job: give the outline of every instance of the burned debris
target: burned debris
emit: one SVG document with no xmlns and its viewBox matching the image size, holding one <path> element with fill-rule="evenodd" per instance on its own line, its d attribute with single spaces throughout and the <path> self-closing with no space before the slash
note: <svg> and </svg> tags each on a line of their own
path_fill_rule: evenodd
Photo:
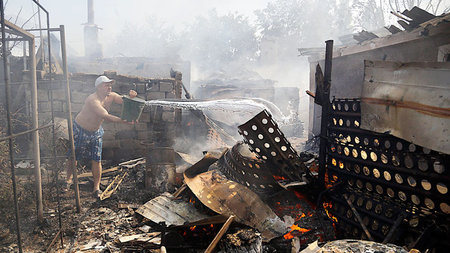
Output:
<svg viewBox="0 0 450 253">
<path fill-rule="evenodd" d="M 92 84 L 98 74 L 68 73 L 64 27 L 25 30 L 5 20 L 2 8 L 2 54 L 5 85 L 5 122 L 0 121 L 0 183 L 1 187 L 0 251 L 93 252 L 352 252 L 443 252 L 449 248 L 450 227 L 449 119 L 449 77 L 450 14 L 436 16 L 417 8 L 396 14 L 404 31 L 393 27 L 387 28 L 392 34 L 386 37 L 367 31 L 345 37 L 343 41 L 357 40 L 345 45 L 335 47 L 332 40 L 326 41 L 326 48 L 299 50 L 310 55 L 311 101 L 307 143 L 298 143 L 303 136 L 303 124 L 297 112 L 300 98 L 296 87 L 275 87 L 275 81 L 260 78 L 209 80 L 195 96 L 184 82 L 182 73 L 174 69 L 164 70 L 170 77 L 149 78 L 149 69 L 156 63 L 145 58 L 104 59 L 93 64 L 94 72 L 102 73 L 108 82 L 109 95 L 134 90 L 139 98 L 117 97 L 123 105 L 100 105 L 117 120 L 105 124 L 100 149 L 104 154 L 98 163 L 106 168 L 100 172 L 101 191 L 90 192 L 98 177 L 87 161 L 79 160 L 72 185 L 62 169 L 69 155 L 76 160 L 72 119 L 85 105 L 85 100 L 92 92 Z M 90 14 L 86 32 L 93 34 L 86 59 L 78 59 L 71 68 L 86 71 L 91 66 L 84 60 L 102 56 L 97 39 L 98 28 Z M 47 42 L 41 42 L 36 58 L 34 32 L 48 31 Z M 9 42 L 21 41 L 24 45 L 23 57 L 13 55 Z M 120 66 L 122 72 L 137 73 L 142 76 L 125 75 L 105 68 Z M 60 46 L 61 55 L 51 55 L 51 44 Z M 38 8 L 48 13 L 38 1 L 32 0 Z M 138 108 L 126 107 L 139 99 Z M 59 33 L 60 41 L 50 33 Z"/>
</svg>

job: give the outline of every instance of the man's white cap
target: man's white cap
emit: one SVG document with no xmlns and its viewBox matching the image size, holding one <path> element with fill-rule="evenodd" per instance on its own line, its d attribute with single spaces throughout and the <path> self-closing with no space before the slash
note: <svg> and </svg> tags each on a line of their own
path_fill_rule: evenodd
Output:
<svg viewBox="0 0 450 253">
<path fill-rule="evenodd" d="M 115 81 L 111 79 L 108 78 L 108 77 L 101 75 L 103 76 L 99 76 L 96 80 L 95 83 L 95 87 L 96 87 L 101 84 L 104 83 L 110 83 Z"/>
</svg>

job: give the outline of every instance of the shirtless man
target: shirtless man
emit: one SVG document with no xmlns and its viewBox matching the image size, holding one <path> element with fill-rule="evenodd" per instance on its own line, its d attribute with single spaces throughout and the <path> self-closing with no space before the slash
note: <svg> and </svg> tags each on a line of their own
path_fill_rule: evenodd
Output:
<svg viewBox="0 0 450 253">
<path fill-rule="evenodd" d="M 101 125 L 104 120 L 111 122 L 133 124 L 134 122 L 130 123 L 116 116 L 109 114 L 108 111 L 112 103 L 123 104 L 122 96 L 112 91 L 112 85 L 114 81 L 104 76 L 99 76 L 95 82 L 96 91 L 87 97 L 81 110 L 76 117 L 73 124 L 73 131 L 76 160 L 84 159 L 91 160 L 93 178 L 94 182 L 93 193 L 94 197 L 99 198 L 101 194 L 100 186 L 100 182 L 102 171 L 101 159 L 102 147 L 102 137 L 104 132 Z M 73 171 L 72 162 L 73 162 L 70 158 L 67 164 L 67 176 L 66 181 L 69 186 L 72 182 Z M 129 96 L 132 98 L 137 96 L 136 91 L 130 89 Z"/>
</svg>

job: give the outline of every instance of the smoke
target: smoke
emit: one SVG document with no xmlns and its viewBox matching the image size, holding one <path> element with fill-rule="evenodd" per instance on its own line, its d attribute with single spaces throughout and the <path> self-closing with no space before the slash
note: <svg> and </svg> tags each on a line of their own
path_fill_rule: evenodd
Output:
<svg viewBox="0 0 450 253">
<path fill-rule="evenodd" d="M 400 1 L 386 0 L 377 1 L 363 0 L 268 0 L 249 1 L 233 0 L 228 1 L 212 0 L 199 0 L 191 1 L 175 0 L 163 2 L 155 0 L 140 1 L 136 0 L 123 1 L 117 0 L 94 0 L 95 22 L 99 27 L 99 41 L 104 50 L 103 57 L 144 57 L 162 59 L 167 62 L 187 61 L 191 62 L 191 80 L 207 80 L 220 71 L 225 79 L 242 78 L 252 79 L 250 76 L 237 76 L 236 68 L 248 72 L 256 72 L 261 78 L 274 80 L 275 85 L 281 87 L 298 87 L 300 92 L 300 103 L 299 112 L 303 121 L 307 121 L 306 113 L 310 99 L 303 94 L 309 87 L 309 65 L 306 58 L 298 56 L 298 48 L 324 48 L 324 40 L 335 39 L 335 45 L 340 45 L 339 36 L 363 30 L 369 30 L 395 23 L 396 19 L 388 11 L 401 11 L 405 8 L 411 8 L 410 4 L 417 4 L 435 14 L 440 14 L 450 6 L 449 1 L 432 0 L 426 1 L 408 1 L 408 7 Z M 40 2 L 50 13 L 51 26 L 56 27 L 63 23 L 66 27 L 67 40 L 70 56 L 83 56 L 83 25 L 87 20 L 87 1 L 75 1 L 41 0 Z M 37 7 L 28 0 L 7 1 L 6 18 L 25 28 L 39 28 L 39 23 L 36 13 Z M 41 12 L 42 27 L 46 27 L 45 14 Z"/>
</svg>

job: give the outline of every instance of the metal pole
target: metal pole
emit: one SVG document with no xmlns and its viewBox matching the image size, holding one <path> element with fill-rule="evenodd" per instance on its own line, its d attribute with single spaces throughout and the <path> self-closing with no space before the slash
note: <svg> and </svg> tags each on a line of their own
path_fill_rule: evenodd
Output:
<svg viewBox="0 0 450 253">
<path fill-rule="evenodd" d="M 26 53 L 26 43 L 24 40 L 23 45 L 23 64 L 24 70 L 27 70 L 27 66 Z"/>
<path fill-rule="evenodd" d="M 8 54 L 6 46 L 5 21 L 3 0 L 0 0 L 1 25 L 2 43 L 2 48 L 3 64 L 5 84 L 6 111 L 7 111 L 8 135 L 12 135 L 12 126 L 11 117 L 9 109 L 9 94 L 10 94 L 8 73 L 7 62 L 7 54 Z M 18 205 L 16 184 L 13 152 L 13 142 L 11 138 L 9 141 L 9 151 L 11 171 L 11 177 L 12 181 L 14 202 L 16 221 L 16 225 L 18 242 L 19 252 L 22 253 L 22 246 L 20 228 L 20 224 L 19 209 Z"/>
<path fill-rule="evenodd" d="M 42 182 L 40 166 L 40 153 L 39 130 L 33 132 L 32 136 L 33 142 L 33 157 L 35 168 L 35 183 L 37 203 L 37 217 L 39 222 L 43 222 L 43 212 L 42 189 Z M 35 129 L 39 128 L 38 113 L 37 85 L 36 68 L 35 45 L 34 38 L 29 41 L 30 70 L 31 84 L 31 95 L 32 117 L 32 128 Z"/>
<path fill-rule="evenodd" d="M 320 140 L 319 159 L 319 171 L 318 175 L 319 179 L 320 187 L 322 191 L 325 186 L 326 158 L 327 136 L 327 125 L 329 121 L 330 99 L 331 73 L 332 66 L 333 40 L 327 40 L 326 45 L 325 66 L 323 96 L 321 99 L 322 103 L 321 122 Z"/>
<path fill-rule="evenodd" d="M 68 132 L 70 144 L 72 164 L 71 163 L 73 174 L 73 178 L 75 190 L 75 195 L 76 207 L 78 214 L 81 210 L 80 199 L 78 183 L 78 179 L 77 172 L 75 164 L 76 158 L 75 154 L 75 150 L 73 136 L 73 128 L 72 111 L 71 107 L 70 88 L 68 70 L 67 62 L 66 49 L 65 30 L 64 25 L 60 25 L 61 52 L 62 56 L 62 60 L 64 76 L 66 83 L 65 89 L 66 93 L 66 99 L 68 114 L 67 120 L 68 122 Z"/>
<path fill-rule="evenodd" d="M 11 136 L 2 137 L 0 138 L 0 142 L 7 141 L 5 140 L 13 139 L 20 136 L 33 132 L 37 130 L 43 129 L 51 126 L 51 124 L 48 124 L 37 128 L 35 128 L 28 130 L 15 134 L 9 135 Z M 20 158 L 21 160 L 27 158 Z"/>
<path fill-rule="evenodd" d="M 40 40 L 41 54 L 42 70 L 44 70 L 45 64 L 44 66 L 45 61 L 45 57 L 44 46 L 43 42 L 44 42 L 43 38 L 41 20 L 40 9 L 38 6 L 38 18 L 39 32 Z M 37 0 L 38 2 L 40 1 L 38 0 Z"/>
<path fill-rule="evenodd" d="M 51 53 L 50 32 L 50 26 L 49 13 L 42 5 L 41 6 L 37 0 L 33 0 L 38 6 L 40 8 L 46 13 L 47 19 L 47 33 L 48 39 L 47 37 L 48 42 L 49 72 L 49 85 L 51 90 L 50 91 L 51 108 L 52 126 L 52 130 L 53 136 L 52 140 L 53 150 L 53 154 L 55 163 L 54 164 L 56 168 L 56 160 L 55 139 L 55 125 L 54 118 L 53 97 L 52 74 Z M 43 221 L 43 214 L 41 219 L 39 216 L 39 212 L 38 215 L 38 219 L 39 221 Z M 40 178 L 40 171 L 35 173 L 39 175 Z M 41 49 L 44 50 L 43 46 L 41 44 Z M 41 188 L 40 194 L 42 195 L 42 190 Z M 44 62 L 44 59 L 42 59 L 42 62 Z M 38 212 L 40 211 L 38 208 Z M 34 51 L 33 54 L 34 56 Z"/>
</svg>

